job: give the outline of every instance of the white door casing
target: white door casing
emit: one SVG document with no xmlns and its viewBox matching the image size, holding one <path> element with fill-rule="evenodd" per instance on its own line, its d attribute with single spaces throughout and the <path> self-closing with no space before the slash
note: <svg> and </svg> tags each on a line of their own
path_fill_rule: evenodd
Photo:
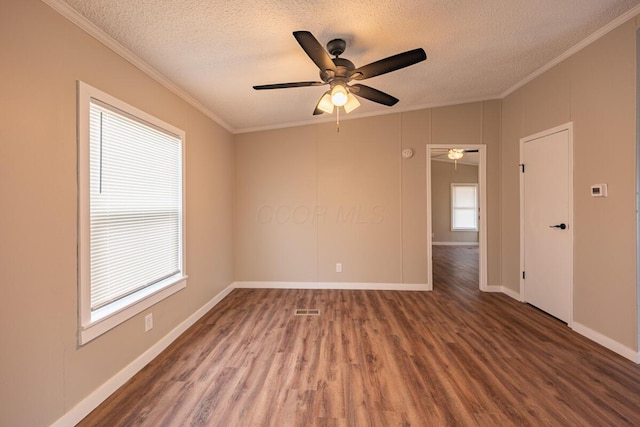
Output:
<svg viewBox="0 0 640 427">
<path fill-rule="evenodd" d="M 486 208 L 486 152 L 487 146 L 483 144 L 469 145 L 471 144 L 426 144 L 426 163 L 427 217 L 427 286 L 428 290 L 433 290 L 432 255 L 432 209 L 431 186 L 431 149 L 459 148 L 473 150 L 477 149 L 479 157 L 478 172 L 478 190 L 479 220 L 478 224 L 479 230 L 478 240 L 479 250 L 479 288 L 482 292 L 491 290 L 487 283 L 487 231 Z"/>
<path fill-rule="evenodd" d="M 573 315 L 572 311 L 573 291 L 572 277 L 573 267 L 572 150 L 572 122 L 564 125 L 520 139 L 520 156 L 521 164 L 520 185 L 521 248 L 520 255 L 521 271 L 520 286 L 522 299 L 565 322 L 571 327 Z"/>
</svg>

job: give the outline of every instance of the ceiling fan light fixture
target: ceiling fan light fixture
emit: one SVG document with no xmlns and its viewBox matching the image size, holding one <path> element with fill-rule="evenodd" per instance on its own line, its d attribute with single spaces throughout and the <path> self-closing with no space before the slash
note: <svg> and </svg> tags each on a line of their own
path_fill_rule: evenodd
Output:
<svg viewBox="0 0 640 427">
<path fill-rule="evenodd" d="M 318 103 L 317 108 L 325 113 L 330 114 L 332 114 L 334 109 L 334 105 L 332 102 L 331 96 L 329 92 L 327 91 L 321 98 Z"/>
<path fill-rule="evenodd" d="M 349 93 L 348 93 L 347 97 L 347 101 L 344 105 L 344 109 L 347 114 L 354 110 L 360 106 L 360 102 L 358 100 L 353 94 Z"/>
<path fill-rule="evenodd" d="M 340 84 L 336 84 L 331 91 L 331 101 L 335 106 L 340 107 L 344 106 L 348 101 L 348 93 L 344 85 Z"/>
<path fill-rule="evenodd" d="M 448 150 L 447 157 L 452 160 L 458 160 L 462 158 L 464 154 L 464 149 L 459 149 L 453 148 Z"/>
</svg>

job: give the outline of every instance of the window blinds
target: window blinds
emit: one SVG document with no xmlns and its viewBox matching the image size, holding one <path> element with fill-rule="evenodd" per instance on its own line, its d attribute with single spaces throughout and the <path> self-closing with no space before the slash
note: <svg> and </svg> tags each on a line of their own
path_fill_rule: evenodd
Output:
<svg viewBox="0 0 640 427">
<path fill-rule="evenodd" d="M 92 100 L 90 107 L 90 224 L 91 310 L 93 311 L 145 288 L 181 273 L 182 199 L 181 138 L 166 132 Z"/>
<path fill-rule="evenodd" d="M 473 184 L 452 184 L 452 229 L 457 230 L 477 230 L 477 222 L 478 218 L 477 209 L 477 185 Z"/>
</svg>

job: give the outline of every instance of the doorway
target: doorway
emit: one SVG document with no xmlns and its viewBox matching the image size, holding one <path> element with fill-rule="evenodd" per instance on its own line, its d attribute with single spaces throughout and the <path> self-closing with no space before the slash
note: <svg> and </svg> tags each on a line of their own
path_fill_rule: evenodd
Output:
<svg viewBox="0 0 640 427">
<path fill-rule="evenodd" d="M 520 281 L 522 300 L 571 325 L 572 313 L 573 234 L 572 189 L 572 123 L 564 125 L 520 139 L 520 159 L 521 163 L 520 188 L 521 246 L 520 251 L 521 277 Z"/>
<path fill-rule="evenodd" d="M 477 239 L 478 267 L 478 286 L 481 291 L 487 291 L 487 286 L 486 203 L 486 145 L 459 145 L 427 144 L 426 148 L 427 210 L 427 252 L 428 274 L 427 281 L 428 289 L 432 291 L 434 284 L 433 266 L 434 254 L 434 243 L 443 243 L 448 246 L 454 247 L 459 243 L 465 245 L 465 237 L 461 237 L 466 232 L 466 236 L 473 235 L 469 232 L 475 229 L 470 222 L 474 216 Z M 436 212 L 434 204 L 437 191 L 434 187 L 433 181 L 434 173 L 438 166 L 434 166 L 434 157 L 446 162 L 445 166 L 455 172 L 457 167 L 462 169 L 467 162 L 463 161 L 465 154 L 469 161 L 472 157 L 477 165 L 477 182 L 459 182 L 455 184 L 462 184 L 460 188 L 456 188 L 452 183 L 446 184 L 449 192 L 449 197 L 445 211 L 450 212 L 446 216 L 447 227 L 455 237 L 447 238 L 448 242 L 443 242 L 442 236 L 434 235 L 437 230 L 443 230 L 440 219 L 433 220 Z M 464 200 L 470 200 L 470 195 L 475 191 L 476 206 L 471 206 Z M 448 155 L 452 149 L 459 150 L 459 154 Z M 450 204 L 457 199 L 461 200 L 459 204 Z M 470 181 L 464 177 L 461 181 Z M 471 184 L 476 184 L 473 191 Z M 462 153 L 461 158 L 454 159 Z M 440 205 L 439 212 L 444 211 Z"/>
</svg>

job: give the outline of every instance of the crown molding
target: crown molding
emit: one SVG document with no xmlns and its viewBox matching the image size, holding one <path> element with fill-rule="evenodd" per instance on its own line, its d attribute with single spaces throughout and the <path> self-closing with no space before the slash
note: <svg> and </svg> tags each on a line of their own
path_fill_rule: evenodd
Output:
<svg viewBox="0 0 640 427">
<path fill-rule="evenodd" d="M 280 129 L 306 125 L 324 123 L 333 121 L 333 118 L 326 118 L 276 125 L 235 129 L 198 101 L 110 36 L 62 0 L 40 0 L 129 62 L 210 118 L 232 134 L 248 133 L 260 131 Z M 356 114 L 348 118 L 344 116 L 343 120 L 354 119 L 433 108 L 497 99 L 501 100 L 579 51 L 596 41 L 640 13 L 640 5 L 637 5 L 573 46 L 563 53 L 500 94 L 481 99 L 479 98 L 463 100 L 441 104 L 427 104 L 400 109 L 396 109 L 392 112 L 376 112 L 361 114 Z"/>
<path fill-rule="evenodd" d="M 494 100 L 502 100 L 497 96 L 492 96 L 488 97 L 462 99 L 444 103 L 437 103 L 425 104 L 401 108 L 394 107 L 393 111 L 377 111 L 365 113 L 352 113 L 348 115 L 340 115 L 340 122 L 370 117 L 404 113 L 426 109 L 443 107 L 480 102 L 486 102 Z M 289 123 L 236 129 L 236 134 L 248 133 L 281 129 L 301 126 L 336 122 L 336 118 L 335 114 L 323 114 L 312 119 Z"/>
<path fill-rule="evenodd" d="M 637 5 L 628 11 L 613 20 L 586 38 L 579 42 L 557 57 L 529 75 L 508 89 L 500 95 L 500 98 L 504 98 L 517 90 L 576 53 L 609 33 L 640 13 L 640 5 Z"/>
<path fill-rule="evenodd" d="M 62 0 L 40 0 L 44 3 L 107 47 L 172 92 L 197 109 L 232 134 L 236 133 L 236 130 L 201 103 L 176 85 L 150 65 L 144 61 L 78 12 Z"/>
</svg>

